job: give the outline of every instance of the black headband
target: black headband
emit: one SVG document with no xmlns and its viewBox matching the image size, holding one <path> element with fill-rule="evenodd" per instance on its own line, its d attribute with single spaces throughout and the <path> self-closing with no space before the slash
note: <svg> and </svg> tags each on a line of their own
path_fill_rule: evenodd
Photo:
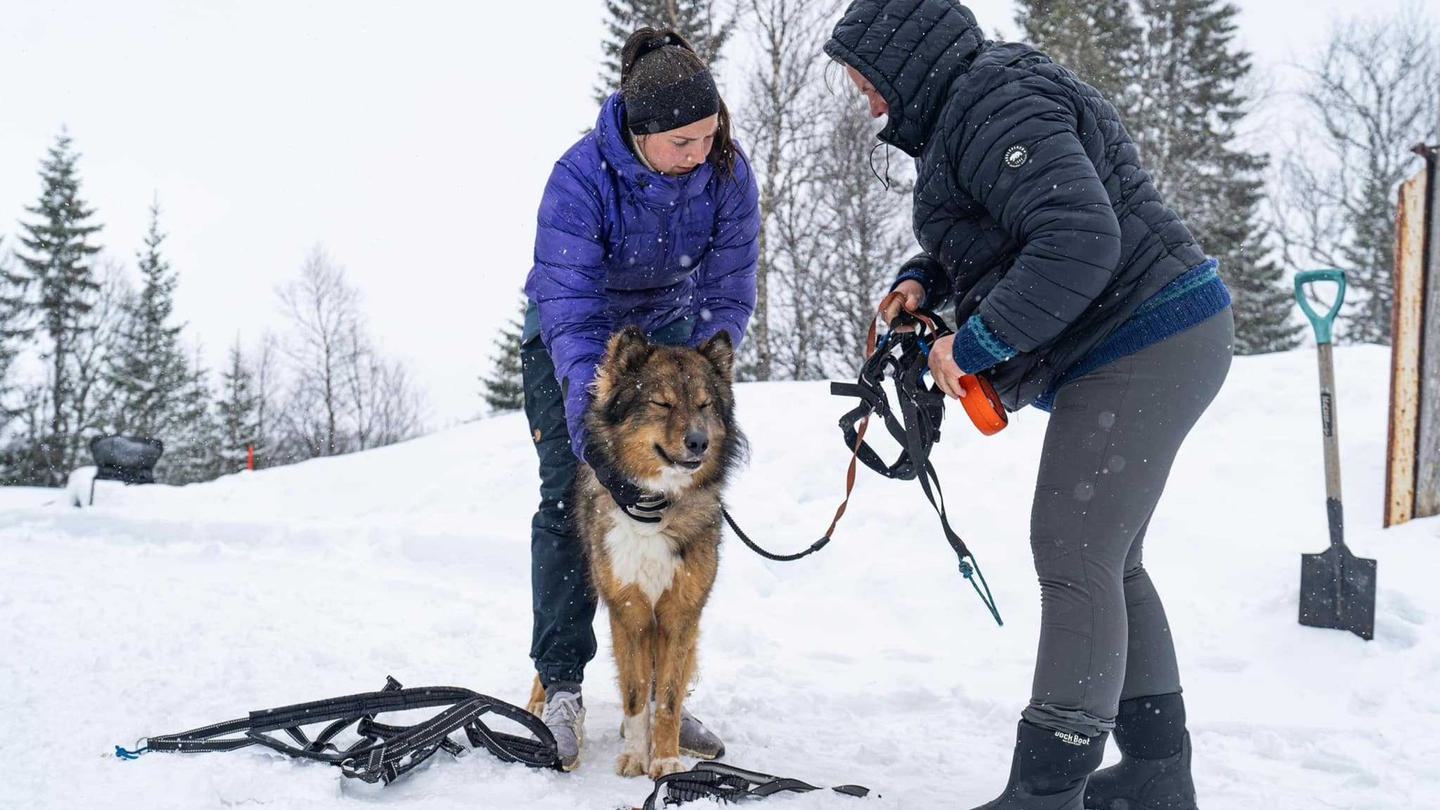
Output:
<svg viewBox="0 0 1440 810">
<path fill-rule="evenodd" d="M 681 81 L 660 87 L 643 94 L 625 94 L 627 126 L 632 134 L 653 134 L 680 128 L 717 114 L 719 110 L 720 98 L 713 78 L 708 71 L 702 70 Z"/>
</svg>

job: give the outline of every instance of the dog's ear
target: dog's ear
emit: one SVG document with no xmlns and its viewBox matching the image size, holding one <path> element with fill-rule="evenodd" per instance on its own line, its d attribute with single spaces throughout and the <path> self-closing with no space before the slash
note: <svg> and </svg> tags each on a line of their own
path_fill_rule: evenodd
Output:
<svg viewBox="0 0 1440 810">
<path fill-rule="evenodd" d="M 605 356 L 600 365 L 595 383 L 596 400 L 602 409 L 604 420 L 610 424 L 619 424 L 632 408 L 639 390 L 630 378 L 640 373 L 654 351 L 654 347 L 647 339 L 643 331 L 634 326 L 628 326 L 610 337 Z"/>
<path fill-rule="evenodd" d="M 631 325 L 614 334 L 610 339 L 607 348 L 605 364 L 611 368 L 616 374 L 625 375 L 638 372 L 650 358 L 653 348 L 642 330 L 635 326 Z"/>
<path fill-rule="evenodd" d="M 735 351 L 727 331 L 721 330 L 699 347 L 699 351 L 712 365 L 724 380 L 729 381 L 733 379 Z"/>
</svg>

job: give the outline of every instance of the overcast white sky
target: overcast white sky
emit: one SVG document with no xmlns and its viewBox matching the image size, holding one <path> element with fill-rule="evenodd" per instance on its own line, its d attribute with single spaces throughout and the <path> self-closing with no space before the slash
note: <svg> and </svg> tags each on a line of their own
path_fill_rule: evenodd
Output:
<svg viewBox="0 0 1440 810">
<path fill-rule="evenodd" d="M 159 197 L 168 258 L 179 273 L 178 311 L 215 363 L 238 334 L 248 342 L 280 321 L 273 288 L 294 274 L 313 245 L 322 244 L 362 291 L 373 330 L 386 352 L 406 359 L 430 395 L 437 427 L 479 411 L 477 375 L 487 368 L 495 331 L 512 312 L 531 259 L 535 207 L 553 162 L 593 120 L 603 1 L 557 0 L 548 3 L 214 0 L 200 3 L 177 0 L 8 0 L 0 33 L 0 232 L 10 247 L 24 210 L 39 194 L 36 169 L 63 124 L 80 150 L 84 198 L 97 209 L 107 255 L 131 264 L 142 239 L 152 197 Z M 1392 11 L 1406 0 L 1240 0 L 1242 41 L 1256 53 L 1258 70 L 1281 92 L 1289 82 L 1284 66 L 1316 48 L 1334 19 Z M 1014 37 L 1013 4 L 1007 0 L 970 2 L 983 26 Z M 745 61 L 737 49 L 726 74 Z"/>
</svg>

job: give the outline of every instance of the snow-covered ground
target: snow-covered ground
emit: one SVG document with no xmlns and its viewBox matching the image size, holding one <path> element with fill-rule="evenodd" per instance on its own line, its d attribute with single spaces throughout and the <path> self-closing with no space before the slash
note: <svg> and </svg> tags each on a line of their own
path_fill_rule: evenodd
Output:
<svg viewBox="0 0 1440 810">
<path fill-rule="evenodd" d="M 611 809 L 639 805 L 649 783 L 613 775 L 620 715 L 603 620 L 602 651 L 587 678 L 590 739 L 585 764 L 569 776 L 503 765 L 482 752 L 456 762 L 445 756 L 383 791 L 343 779 L 336 769 L 288 761 L 264 751 L 114 760 L 112 746 L 293 702 L 379 688 L 389 673 L 411 686 L 453 683 L 523 703 L 530 679 L 528 525 L 536 485 L 535 462 L 523 418 L 507 415 L 382 450 L 182 488 L 101 486 L 94 509 L 70 509 L 58 490 L 0 491 L 0 808 L 324 807 L 376 803 L 421 808 Z M 1181 656 L 1203 807 L 1228 810 L 1436 807 L 1440 786 L 1440 639 L 1440 520 L 1380 530 L 1388 354 L 1374 347 L 1338 351 L 1339 409 L 1350 543 L 1361 556 L 1378 558 L 1380 591 L 1375 641 L 1296 624 L 1299 555 L 1326 547 L 1313 351 L 1238 360 L 1229 384 L 1183 451 L 1148 537 L 1146 560 L 1167 602 Z M 704 628 L 700 682 L 689 705 L 727 740 L 733 764 L 826 784 L 860 782 L 884 795 L 863 806 L 969 808 L 993 797 L 1005 779 L 1015 721 L 1028 693 L 1040 609 L 1027 543 L 1029 501 L 1046 416 L 1025 411 L 1000 438 L 982 439 L 956 410 L 936 459 L 959 528 L 979 556 L 1008 624 L 997 629 L 959 574 L 917 486 L 864 474 L 837 539 L 824 553 L 795 564 L 766 563 L 731 539 Z M 845 453 L 833 424 L 842 407 L 821 384 L 743 385 L 739 416 L 753 443 L 752 461 L 731 490 L 731 505 L 754 535 L 781 549 L 801 549 L 825 525 L 841 492 Z M 853 798 L 816 794 L 772 800 L 777 808 L 860 807 Z"/>
</svg>

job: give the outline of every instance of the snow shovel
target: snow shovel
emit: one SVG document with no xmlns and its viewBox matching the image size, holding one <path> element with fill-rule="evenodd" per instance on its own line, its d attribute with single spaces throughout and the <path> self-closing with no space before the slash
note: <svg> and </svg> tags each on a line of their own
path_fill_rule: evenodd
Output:
<svg viewBox="0 0 1440 810">
<path fill-rule="evenodd" d="M 1296 299 L 1315 330 L 1318 347 L 1320 382 L 1320 400 L 1323 434 L 1330 547 L 1322 553 L 1302 555 L 1299 622 L 1306 626 L 1347 630 L 1367 640 L 1373 639 L 1376 596 L 1376 560 L 1355 557 L 1344 541 L 1332 339 L 1333 324 L 1343 302 L 1346 289 L 1346 276 L 1341 270 L 1323 270 L 1298 273 L 1295 279 Z M 1321 316 L 1312 308 L 1306 294 L 1306 287 L 1316 282 L 1334 282 L 1339 286 L 1330 310 Z"/>
</svg>

